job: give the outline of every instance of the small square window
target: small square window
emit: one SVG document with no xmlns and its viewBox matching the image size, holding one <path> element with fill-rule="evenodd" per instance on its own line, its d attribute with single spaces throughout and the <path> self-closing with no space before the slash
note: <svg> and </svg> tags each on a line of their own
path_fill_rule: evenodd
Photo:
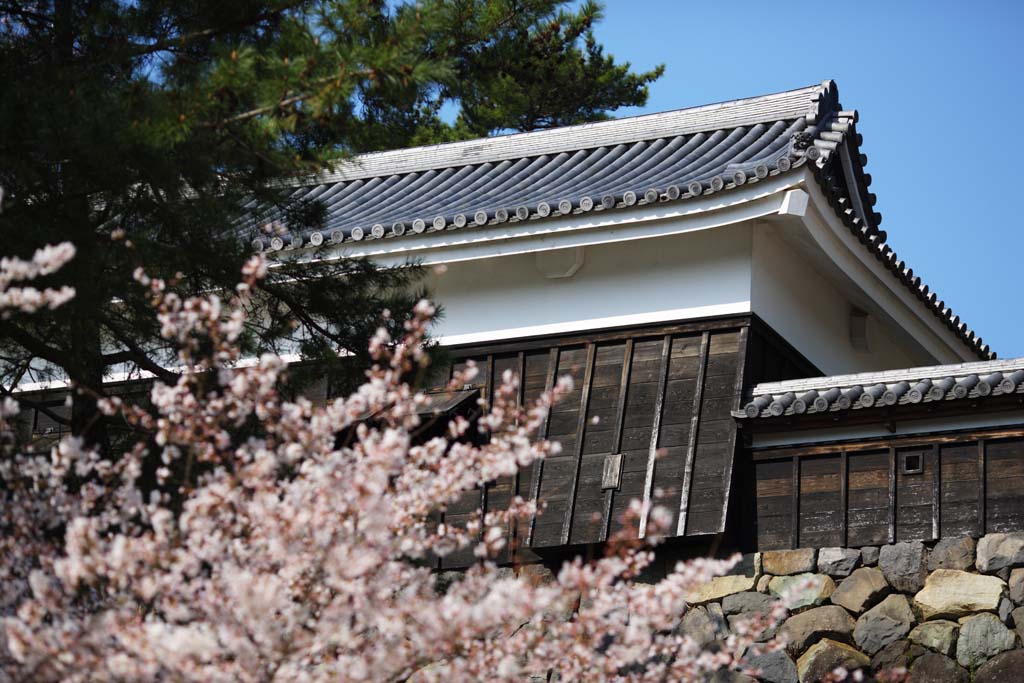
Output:
<svg viewBox="0 0 1024 683">
<path fill-rule="evenodd" d="M 908 475 L 911 474 L 921 474 L 923 471 L 923 455 L 919 453 L 906 453 L 901 455 L 901 468 L 902 474 Z"/>
</svg>

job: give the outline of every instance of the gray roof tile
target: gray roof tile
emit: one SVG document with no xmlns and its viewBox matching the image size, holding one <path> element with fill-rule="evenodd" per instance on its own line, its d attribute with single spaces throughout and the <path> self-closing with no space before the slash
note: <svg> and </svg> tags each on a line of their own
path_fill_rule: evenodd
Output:
<svg viewBox="0 0 1024 683">
<path fill-rule="evenodd" d="M 404 235 L 470 229 L 489 224 L 549 219 L 562 215 L 614 210 L 642 204 L 682 201 L 756 182 L 802 167 L 810 168 L 838 216 L 861 242 L 938 317 L 949 330 L 983 359 L 996 356 L 886 245 L 886 233 L 878 228 L 882 217 L 872 208 L 875 201 L 856 129 L 857 112 L 842 110 L 834 82 L 774 94 L 681 110 L 541 131 L 364 155 L 345 161 L 329 174 L 296 182 L 290 198 L 321 201 L 328 213 L 322 230 L 292 234 L 280 215 L 261 221 L 252 244 L 258 250 L 274 251 L 355 241 L 400 238 Z"/>
<path fill-rule="evenodd" d="M 981 398 L 1011 394 L 1024 395 L 1024 358 L 1007 359 L 812 378 L 758 384 L 750 390 L 748 401 L 742 409 L 732 414 L 741 420 L 824 413 Z"/>
</svg>

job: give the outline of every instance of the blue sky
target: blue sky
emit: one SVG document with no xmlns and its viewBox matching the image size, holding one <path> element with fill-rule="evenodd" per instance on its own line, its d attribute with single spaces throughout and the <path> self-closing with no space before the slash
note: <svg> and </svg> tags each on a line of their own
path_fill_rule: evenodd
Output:
<svg viewBox="0 0 1024 683">
<path fill-rule="evenodd" d="M 1020 290 L 1024 268 L 1024 179 L 1016 166 L 1024 159 L 1024 128 L 1017 121 L 1024 106 L 1024 2 L 688 2 L 681 0 L 606 0 L 606 18 L 595 29 L 607 51 L 641 69 L 665 62 L 666 74 L 652 88 L 648 105 L 642 109 L 619 110 L 616 115 L 660 111 L 785 90 L 832 79 L 838 82 L 842 106 L 860 111 L 859 126 L 884 228 L 895 251 L 1002 357 L 1024 356 L 1024 329 Z"/>
</svg>

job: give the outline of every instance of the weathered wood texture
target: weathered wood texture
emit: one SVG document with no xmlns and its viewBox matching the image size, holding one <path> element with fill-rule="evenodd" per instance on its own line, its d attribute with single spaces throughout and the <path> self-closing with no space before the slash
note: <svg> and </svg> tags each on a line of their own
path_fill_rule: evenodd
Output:
<svg viewBox="0 0 1024 683">
<path fill-rule="evenodd" d="M 969 433 L 937 435 L 849 444 L 763 451 L 754 454 L 756 537 L 759 550 L 794 547 L 859 546 L 967 535 L 977 537 L 990 532 L 1024 529 L 1024 427 Z"/>
<path fill-rule="evenodd" d="M 501 510 L 516 495 L 536 500 L 540 509 L 534 518 L 513 525 L 508 560 L 522 560 L 548 548 L 601 542 L 622 528 L 622 516 L 633 499 L 646 499 L 673 512 L 670 535 L 701 535 L 722 532 L 736 446 L 736 426 L 729 413 L 739 405 L 744 379 L 747 319 L 734 319 L 730 325 L 721 321 L 599 333 L 586 337 L 551 338 L 546 346 L 534 338 L 518 346 L 507 343 L 452 352 L 454 370 L 473 359 L 482 370 L 475 382 L 486 396 L 505 370 L 523 373 L 522 400 L 529 405 L 560 376 L 572 376 L 574 389 L 554 407 L 540 436 L 559 443 L 560 451 L 509 480 L 495 482 L 448 507 L 444 521 L 462 525 L 483 511 Z M 612 488 L 601 488 L 606 461 L 613 455 L 619 455 L 618 484 Z M 444 567 L 460 566 L 473 561 L 466 551 L 445 560 Z"/>
</svg>

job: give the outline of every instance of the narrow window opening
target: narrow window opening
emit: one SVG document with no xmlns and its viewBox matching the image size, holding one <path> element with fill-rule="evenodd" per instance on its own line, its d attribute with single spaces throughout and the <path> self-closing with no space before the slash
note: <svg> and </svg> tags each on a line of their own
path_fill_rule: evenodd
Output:
<svg viewBox="0 0 1024 683">
<path fill-rule="evenodd" d="M 902 474 L 908 475 L 911 474 L 919 474 L 923 472 L 923 458 L 921 454 L 917 453 L 910 453 L 906 454 L 903 454 L 901 460 L 901 466 Z"/>
</svg>

